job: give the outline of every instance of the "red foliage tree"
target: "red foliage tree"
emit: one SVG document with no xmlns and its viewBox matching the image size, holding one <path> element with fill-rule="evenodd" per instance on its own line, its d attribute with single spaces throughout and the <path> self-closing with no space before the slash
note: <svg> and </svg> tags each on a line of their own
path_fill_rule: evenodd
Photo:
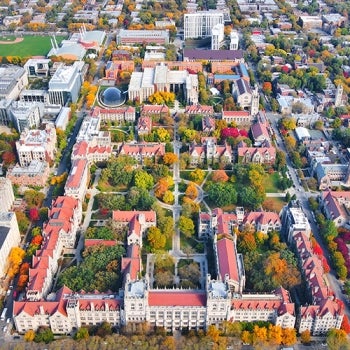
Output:
<svg viewBox="0 0 350 350">
<path fill-rule="evenodd" d="M 20 268 L 20 272 L 19 270 L 20 275 L 25 275 L 27 274 L 28 276 L 30 266 L 28 262 L 24 262 L 24 264 L 23 262 Z"/>
<path fill-rule="evenodd" d="M 16 161 L 16 157 L 14 153 L 10 151 L 5 151 L 2 155 L 2 159 L 5 165 L 10 165 L 15 163 Z"/>
<path fill-rule="evenodd" d="M 320 256 L 324 254 L 323 253 L 322 249 L 318 243 L 316 242 L 314 245 L 313 249 L 315 254 Z"/>
<path fill-rule="evenodd" d="M 40 246 L 43 240 L 43 237 L 40 235 L 38 235 L 34 237 L 33 238 L 31 241 L 31 244 L 35 245 Z"/>
<path fill-rule="evenodd" d="M 285 66 L 282 66 L 281 71 L 282 69 L 282 72 L 286 74 L 289 73 L 290 69 L 287 65 L 283 65 Z"/>
<path fill-rule="evenodd" d="M 347 316 L 348 315 L 344 315 L 343 320 L 341 325 L 341 329 L 345 331 L 348 334 L 350 334 L 350 325 L 349 320 Z"/>
<path fill-rule="evenodd" d="M 221 138 L 225 139 L 229 137 L 238 138 L 236 137 L 240 136 L 239 130 L 236 128 L 226 127 L 228 128 L 223 128 L 221 132 Z"/>
<path fill-rule="evenodd" d="M 39 212 L 38 208 L 34 207 L 29 210 L 29 217 L 31 221 L 38 221 L 40 218 Z"/>
</svg>

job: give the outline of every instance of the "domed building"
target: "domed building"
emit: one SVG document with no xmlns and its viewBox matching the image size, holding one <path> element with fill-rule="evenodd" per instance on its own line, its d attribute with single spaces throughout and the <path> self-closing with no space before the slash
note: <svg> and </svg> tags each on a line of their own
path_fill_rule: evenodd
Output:
<svg viewBox="0 0 350 350">
<path fill-rule="evenodd" d="M 121 105 L 125 102 L 126 98 L 126 94 L 116 87 L 109 87 L 105 90 L 100 92 L 99 97 L 99 102 L 102 106 L 107 107 L 117 107 Z"/>
</svg>

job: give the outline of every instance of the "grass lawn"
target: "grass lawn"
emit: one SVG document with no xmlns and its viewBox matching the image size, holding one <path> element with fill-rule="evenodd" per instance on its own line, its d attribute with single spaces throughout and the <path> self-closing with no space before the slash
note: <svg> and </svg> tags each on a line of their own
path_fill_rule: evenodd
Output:
<svg viewBox="0 0 350 350">
<path fill-rule="evenodd" d="M 0 56 L 17 56 L 21 57 L 36 56 L 46 56 L 51 48 L 50 36 L 39 36 L 24 35 L 23 38 L 24 40 L 18 43 L 8 44 L 0 44 Z M 58 44 L 66 37 L 62 36 L 55 36 Z M 1 37 L 0 38 L 1 41 L 8 41 L 7 38 Z M 12 41 L 16 38 L 13 35 L 9 37 Z"/>
<path fill-rule="evenodd" d="M 278 187 L 278 183 L 280 178 L 280 174 L 277 172 L 275 172 L 271 174 L 266 174 L 266 176 L 264 180 L 264 186 L 267 194 L 268 193 L 278 193 L 282 192 Z"/>
<path fill-rule="evenodd" d="M 263 203 L 262 206 L 265 210 L 272 211 L 279 213 L 282 209 L 287 203 L 284 198 L 276 197 L 267 197 Z"/>
</svg>

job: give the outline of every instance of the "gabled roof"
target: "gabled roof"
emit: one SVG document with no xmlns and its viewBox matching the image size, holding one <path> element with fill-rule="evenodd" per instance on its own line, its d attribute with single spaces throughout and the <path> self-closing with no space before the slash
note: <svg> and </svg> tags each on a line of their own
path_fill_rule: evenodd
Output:
<svg viewBox="0 0 350 350">
<path fill-rule="evenodd" d="M 222 279 L 224 280 L 226 275 L 228 276 L 230 280 L 239 281 L 239 275 L 236 250 L 235 244 L 233 240 L 226 238 L 224 238 L 217 241 L 217 246 L 218 264 L 219 262 L 218 271 L 220 274 Z"/>
</svg>

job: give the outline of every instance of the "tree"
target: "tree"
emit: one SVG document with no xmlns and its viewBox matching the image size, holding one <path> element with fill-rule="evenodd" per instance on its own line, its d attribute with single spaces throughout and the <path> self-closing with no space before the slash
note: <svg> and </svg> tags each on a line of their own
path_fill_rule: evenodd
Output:
<svg viewBox="0 0 350 350">
<path fill-rule="evenodd" d="M 29 217 L 31 221 L 38 221 L 40 218 L 39 212 L 38 208 L 34 207 L 30 209 L 29 210 Z"/>
<path fill-rule="evenodd" d="M 244 344 L 251 344 L 252 342 L 252 338 L 250 332 L 246 330 L 244 330 L 241 335 L 241 339 Z"/>
<path fill-rule="evenodd" d="M 276 170 L 279 171 L 285 167 L 286 165 L 286 156 L 284 152 L 278 149 L 276 152 L 275 165 Z"/>
<path fill-rule="evenodd" d="M 286 130 L 294 130 L 296 127 L 296 119 L 292 117 L 283 117 L 280 121 L 280 125 Z"/>
<path fill-rule="evenodd" d="M 8 269 L 7 274 L 12 278 L 19 272 L 20 266 L 25 256 L 25 251 L 22 249 L 18 247 L 13 247 L 11 250 L 9 255 L 7 259 L 8 267 Z"/>
<path fill-rule="evenodd" d="M 349 320 L 346 314 L 345 314 L 343 318 L 342 324 L 341 325 L 341 329 L 345 331 L 348 334 L 350 334 L 350 325 Z"/>
<path fill-rule="evenodd" d="M 270 324 L 268 327 L 268 340 L 270 344 L 275 345 L 280 345 L 282 342 L 282 330 L 281 326 L 275 325 Z"/>
<path fill-rule="evenodd" d="M 225 171 L 223 170 L 215 170 L 212 176 L 212 181 L 215 182 L 227 182 L 229 178 Z"/>
<path fill-rule="evenodd" d="M 196 182 L 194 183 L 199 183 L 203 182 L 205 176 L 205 172 L 202 170 L 198 168 L 196 168 L 196 169 L 191 172 L 190 172 L 189 176 L 191 181 Z"/>
<path fill-rule="evenodd" d="M 187 237 L 189 238 L 190 237 L 194 234 L 194 225 L 193 220 L 184 216 L 180 216 L 178 223 L 178 227 L 181 232 Z"/>
<path fill-rule="evenodd" d="M 198 191 L 195 184 L 192 182 L 191 181 L 188 185 L 186 190 L 185 193 L 186 196 L 193 200 L 198 197 Z"/>
<path fill-rule="evenodd" d="M 47 344 L 53 341 L 54 339 L 54 335 L 51 329 L 46 327 L 39 327 L 39 328 L 35 337 L 34 341 L 37 342 L 44 342 Z"/>
<path fill-rule="evenodd" d="M 286 329 L 282 329 L 282 344 L 285 345 L 291 345 L 295 344 L 297 340 L 296 335 L 296 330 L 293 328 L 284 328 Z"/>
<path fill-rule="evenodd" d="M 227 183 L 220 182 L 216 183 L 212 183 L 210 184 L 207 192 L 208 194 L 209 199 L 218 206 L 220 207 L 232 204 L 236 204 L 237 202 L 237 193 L 235 188 L 233 184 L 231 183 Z"/>
<path fill-rule="evenodd" d="M 169 204 L 173 204 L 174 202 L 174 195 L 172 191 L 168 190 L 164 193 L 162 200 L 165 202 L 163 203 Z"/>
<path fill-rule="evenodd" d="M 220 333 L 219 329 L 217 329 L 214 325 L 210 325 L 207 330 L 207 336 L 211 338 L 213 342 L 217 343 L 218 342 L 220 337 Z"/>
<path fill-rule="evenodd" d="M 76 333 L 74 338 L 77 340 L 87 340 L 89 337 L 89 333 L 87 328 L 85 327 L 80 327 L 82 328 L 78 329 L 77 333 Z"/>
<path fill-rule="evenodd" d="M 301 342 L 304 344 L 309 344 L 311 341 L 311 335 L 310 330 L 306 330 L 304 331 L 300 334 Z"/>
<path fill-rule="evenodd" d="M 174 281 L 174 277 L 172 273 L 169 271 L 160 271 L 155 274 L 155 280 L 158 287 L 167 287 L 172 286 Z"/>
<path fill-rule="evenodd" d="M 345 331 L 341 329 L 330 329 L 327 334 L 327 337 L 326 341 L 329 349 L 332 350 L 338 350 L 342 348 L 344 346 L 348 345 L 347 335 Z"/>
<path fill-rule="evenodd" d="M 159 228 L 153 226 L 148 229 L 147 238 L 147 240 L 150 245 L 152 250 L 159 250 L 164 248 L 166 243 L 166 239 L 165 235 L 163 235 Z"/>
<path fill-rule="evenodd" d="M 242 186 L 239 191 L 238 194 L 238 203 L 243 206 L 248 208 L 255 209 L 259 208 L 263 202 L 265 198 L 265 193 L 261 194 L 257 192 L 257 190 L 252 187 Z"/>
<path fill-rule="evenodd" d="M 267 340 L 267 331 L 266 327 L 260 327 L 256 325 L 255 325 L 253 329 L 252 336 L 252 341 L 253 345 L 256 344 L 264 344 Z"/>
<path fill-rule="evenodd" d="M 35 337 L 35 333 L 34 331 L 30 329 L 30 330 L 27 331 L 24 335 L 24 339 L 26 342 L 30 342 L 34 341 Z"/>
<path fill-rule="evenodd" d="M 152 175 L 148 174 L 147 172 L 142 170 L 139 170 L 134 173 L 134 183 L 137 188 L 148 190 L 152 189 L 154 185 L 154 181 Z"/>
<path fill-rule="evenodd" d="M 164 164 L 169 165 L 171 165 L 177 162 L 178 162 L 178 158 L 177 155 L 171 152 L 166 152 L 163 157 L 163 160 Z"/>
</svg>

